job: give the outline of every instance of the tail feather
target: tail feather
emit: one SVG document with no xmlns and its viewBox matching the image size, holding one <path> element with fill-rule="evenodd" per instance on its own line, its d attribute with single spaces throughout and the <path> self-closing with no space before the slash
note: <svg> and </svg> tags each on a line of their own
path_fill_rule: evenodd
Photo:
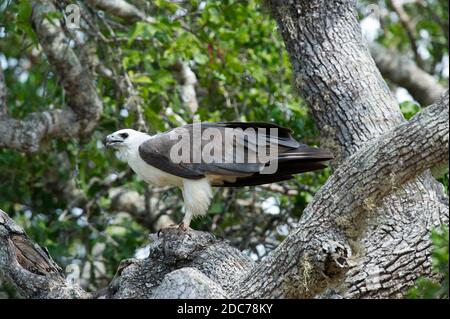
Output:
<svg viewBox="0 0 450 319">
<path fill-rule="evenodd" d="M 278 155 L 278 159 L 281 160 L 286 158 L 310 161 L 325 161 L 332 160 L 334 157 L 332 153 L 326 150 L 321 149 L 307 146 L 302 144 L 298 148 L 292 149 L 285 151 Z"/>
<path fill-rule="evenodd" d="M 260 146 L 264 145 L 268 148 L 261 151 L 268 150 L 270 154 L 274 150 L 279 152 L 274 155 L 278 162 L 278 168 L 276 172 L 272 174 L 260 174 L 260 167 L 262 163 L 253 165 L 249 163 L 224 164 L 222 165 L 215 164 L 215 170 L 220 169 L 220 173 L 227 176 L 228 180 L 230 176 L 235 177 L 235 181 L 231 182 L 224 179 L 217 182 L 222 184 L 213 186 L 250 186 L 271 183 L 291 179 L 295 174 L 322 169 L 326 167 L 325 162 L 334 158 L 331 152 L 318 148 L 310 147 L 295 140 L 292 136 L 292 130 L 271 123 L 251 122 L 223 122 L 219 123 L 205 123 L 206 127 L 239 128 L 243 130 L 251 128 L 259 132 L 259 128 L 266 129 L 265 144 L 260 144 L 259 139 L 257 143 L 249 139 L 242 138 L 236 142 L 245 147 L 246 152 L 259 155 L 260 150 Z M 272 134 L 271 129 L 277 129 L 276 134 Z M 273 159 L 275 157 L 269 156 Z"/>
<path fill-rule="evenodd" d="M 303 145 L 296 149 L 279 154 L 278 159 L 278 170 L 273 174 L 265 174 L 257 173 L 250 176 L 237 177 L 235 182 L 226 182 L 222 185 L 218 185 L 216 186 L 230 187 L 251 186 L 265 184 L 287 180 L 293 178 L 293 175 L 305 172 L 320 170 L 328 166 L 322 162 L 333 159 L 333 155 L 328 151 L 316 148 L 313 148 Z"/>
</svg>

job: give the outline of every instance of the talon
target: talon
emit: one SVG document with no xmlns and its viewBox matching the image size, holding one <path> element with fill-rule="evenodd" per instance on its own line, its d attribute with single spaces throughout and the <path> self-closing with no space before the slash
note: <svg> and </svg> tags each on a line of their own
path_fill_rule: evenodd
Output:
<svg viewBox="0 0 450 319">
<path fill-rule="evenodd" d="M 186 223 L 182 222 L 179 224 L 172 224 L 163 228 L 159 230 L 158 230 L 157 234 L 158 238 L 159 238 L 162 232 L 167 229 L 177 229 L 180 234 L 185 232 L 189 230 L 190 228 Z"/>
<path fill-rule="evenodd" d="M 181 231 L 186 232 L 190 227 L 188 226 L 183 222 L 178 225 L 178 229 Z"/>
</svg>

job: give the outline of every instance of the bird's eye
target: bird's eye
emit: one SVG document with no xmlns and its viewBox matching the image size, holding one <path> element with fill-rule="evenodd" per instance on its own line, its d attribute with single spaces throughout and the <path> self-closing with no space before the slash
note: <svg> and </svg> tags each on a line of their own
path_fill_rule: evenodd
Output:
<svg viewBox="0 0 450 319">
<path fill-rule="evenodd" d="M 127 133 L 121 133 L 120 136 L 121 137 L 124 139 L 125 139 L 130 135 Z"/>
</svg>

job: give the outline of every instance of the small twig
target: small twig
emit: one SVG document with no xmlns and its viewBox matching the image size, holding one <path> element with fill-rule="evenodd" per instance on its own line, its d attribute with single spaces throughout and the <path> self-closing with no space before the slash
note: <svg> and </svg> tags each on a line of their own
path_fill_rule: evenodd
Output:
<svg viewBox="0 0 450 319">
<path fill-rule="evenodd" d="M 197 84 L 197 78 L 195 74 L 186 62 L 180 61 L 174 65 L 174 69 L 176 72 L 176 77 L 180 85 L 181 89 L 180 91 L 181 99 L 184 104 L 192 113 L 196 112 L 198 108 L 198 104 L 196 92 L 195 87 Z"/>
<path fill-rule="evenodd" d="M 269 191 L 278 193 L 289 196 L 294 196 L 298 195 L 298 190 L 296 189 L 291 188 L 286 185 L 277 184 L 273 183 L 274 184 L 267 184 L 259 186 L 261 188 Z"/>
<path fill-rule="evenodd" d="M 152 17 L 148 16 L 141 10 L 140 10 L 133 5 L 123 0 L 87 0 L 88 4 L 98 9 L 103 10 L 112 15 L 130 21 L 143 21 L 149 23 L 154 23 L 157 21 Z"/>
<path fill-rule="evenodd" d="M 1 66 L 0 69 L 0 117 L 7 115 L 7 92 L 5 79 L 3 73 Z"/>
<path fill-rule="evenodd" d="M 389 0 L 389 2 L 398 16 L 402 25 L 405 29 L 406 32 L 409 39 L 410 45 L 413 52 L 416 63 L 422 68 L 423 66 L 423 62 L 419 54 L 417 43 L 416 34 L 415 28 L 416 29 L 415 23 L 411 20 L 409 16 L 406 12 L 402 4 L 395 0 Z"/>
</svg>

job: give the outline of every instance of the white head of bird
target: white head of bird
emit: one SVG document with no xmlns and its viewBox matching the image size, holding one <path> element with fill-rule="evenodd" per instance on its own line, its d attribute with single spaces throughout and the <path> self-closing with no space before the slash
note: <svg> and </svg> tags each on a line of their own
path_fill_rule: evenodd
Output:
<svg viewBox="0 0 450 319">
<path fill-rule="evenodd" d="M 137 152 L 138 148 L 144 141 L 148 140 L 151 136 L 145 133 L 141 132 L 131 129 L 121 129 L 105 137 L 103 141 L 105 146 L 116 149 L 120 158 L 126 161 L 128 157 L 131 152 Z"/>
</svg>

